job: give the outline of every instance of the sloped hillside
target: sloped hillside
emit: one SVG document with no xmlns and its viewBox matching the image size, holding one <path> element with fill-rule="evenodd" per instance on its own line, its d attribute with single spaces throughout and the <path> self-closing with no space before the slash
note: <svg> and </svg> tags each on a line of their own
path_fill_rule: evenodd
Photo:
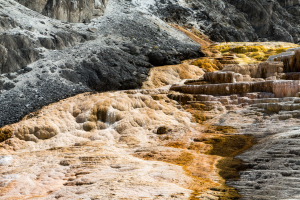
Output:
<svg viewBox="0 0 300 200">
<path fill-rule="evenodd" d="M 149 15 L 148 11 L 140 12 L 139 7 L 130 2 L 113 0 L 108 2 L 104 15 L 87 24 L 79 23 L 75 24 L 59 21 L 42 15 L 23 6 L 12 0 L 0 0 L 0 16 L 1 20 L 0 27 L 0 71 L 1 75 L 0 84 L 0 126 L 18 121 L 27 114 L 45 105 L 76 94 L 89 91 L 100 91 L 132 89 L 141 87 L 151 67 L 168 64 L 179 64 L 181 60 L 199 57 L 204 55 L 200 50 L 200 45 L 192 40 L 183 33 L 172 27 L 155 16 Z"/>
</svg>

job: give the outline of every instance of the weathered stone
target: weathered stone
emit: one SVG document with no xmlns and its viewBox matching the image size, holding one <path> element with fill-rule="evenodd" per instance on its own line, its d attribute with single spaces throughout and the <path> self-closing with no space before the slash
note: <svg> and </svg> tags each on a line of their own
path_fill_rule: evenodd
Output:
<svg viewBox="0 0 300 200">
<path fill-rule="evenodd" d="M 283 68 L 284 66 L 282 62 L 273 62 L 267 61 L 269 62 L 264 62 L 259 64 L 257 71 L 257 73 L 256 77 L 259 78 L 264 78 L 264 79 L 269 77 L 276 76 L 277 76 L 278 73 L 282 73 L 283 72 Z"/>
<path fill-rule="evenodd" d="M 273 92 L 276 96 L 277 97 L 281 98 L 284 97 L 295 97 L 296 95 L 300 90 L 300 81 L 274 81 L 273 84 Z"/>
<path fill-rule="evenodd" d="M 283 72 L 287 73 L 294 72 L 300 72 L 300 49 L 298 48 L 292 48 L 294 49 L 290 49 L 285 52 L 281 53 L 277 55 L 272 56 L 267 60 L 274 61 L 279 61 L 283 62 Z"/>
<path fill-rule="evenodd" d="M 261 82 L 239 83 L 214 84 L 198 85 L 191 85 L 179 86 L 173 85 L 170 90 L 179 91 L 185 93 L 193 94 L 197 94 L 220 95 L 225 95 L 240 94 L 258 92 L 273 93 L 275 96 L 280 98 L 285 97 L 295 97 L 300 90 L 300 81 L 287 81 L 282 80 L 278 81 L 267 81 Z"/>
<path fill-rule="evenodd" d="M 204 74 L 204 80 L 206 81 L 214 84 L 214 83 L 218 84 L 219 83 L 232 83 L 236 82 L 235 75 L 235 73 L 233 72 L 208 72 Z"/>
<path fill-rule="evenodd" d="M 248 65 L 228 65 L 223 68 L 222 71 L 230 71 L 244 75 L 248 75 L 252 78 L 261 78 L 257 73 L 258 69 L 258 65 L 256 64 L 250 64 Z"/>
<path fill-rule="evenodd" d="M 171 90 L 180 91 L 191 94 L 198 94 L 219 95 L 224 95 L 239 94 L 255 92 L 273 92 L 273 81 L 267 81 L 263 82 L 259 82 L 241 83 L 235 83 L 217 84 L 197 85 L 174 86 L 171 87 Z"/>
<path fill-rule="evenodd" d="M 73 22 L 84 22 L 93 18 L 101 16 L 104 12 L 107 5 L 107 0 L 79 0 L 75 1 L 69 0 L 65 1 L 53 0 L 55 1 L 49 0 L 41 0 L 43 1 L 37 0 L 15 0 L 25 6 L 46 16 L 60 20 L 64 21 Z"/>
</svg>

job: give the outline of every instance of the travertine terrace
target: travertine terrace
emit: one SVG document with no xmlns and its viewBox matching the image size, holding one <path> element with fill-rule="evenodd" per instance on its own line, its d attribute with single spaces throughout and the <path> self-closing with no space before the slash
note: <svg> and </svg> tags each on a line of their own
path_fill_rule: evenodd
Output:
<svg viewBox="0 0 300 200">
<path fill-rule="evenodd" d="M 245 200 L 300 199 L 300 125 L 300 45 L 300 30 L 298 26 L 300 13 L 299 1 L 267 0 L 125 0 L 0 0 L 0 200 L 32 199 L 91 200 Z"/>
<path fill-rule="evenodd" d="M 175 91 L 168 97 L 185 104 L 191 114 L 192 113 L 197 121 L 203 124 L 213 124 L 221 126 L 236 127 L 238 135 L 251 135 L 256 138 L 258 144 L 255 145 L 246 152 L 237 157 L 243 160 L 246 167 L 244 171 L 240 172 L 241 176 L 239 180 L 231 180 L 226 183 L 237 188 L 243 199 L 299 199 L 298 179 L 299 175 L 299 156 L 298 152 L 299 140 L 298 142 L 300 109 L 298 69 L 298 49 L 296 48 L 276 56 L 272 56 L 269 61 L 261 63 L 257 65 L 228 65 L 224 67 L 224 71 L 216 72 L 208 72 L 202 77 L 197 80 L 193 80 L 186 81 L 186 85 L 174 85 L 169 89 Z M 280 62 L 286 59 L 290 59 L 293 62 Z"/>
<path fill-rule="evenodd" d="M 223 71 L 209 72 L 190 64 L 193 60 L 177 65 L 172 65 L 154 68 L 150 71 L 149 76 L 142 89 L 93 94 L 89 93 L 82 94 L 60 101 L 28 115 L 21 121 L 15 124 L 4 126 L 1 130 L 1 178 L 0 199 L 79 199 L 240 199 L 268 199 L 270 194 L 275 198 L 297 198 L 298 190 L 297 186 L 298 168 L 297 132 L 300 113 L 299 80 L 281 80 L 286 75 L 283 64 L 279 61 L 270 61 L 256 65 L 242 66 L 224 66 Z M 272 188 L 279 188 L 286 193 L 280 193 Z M 267 77 L 259 77 L 262 70 Z"/>
</svg>

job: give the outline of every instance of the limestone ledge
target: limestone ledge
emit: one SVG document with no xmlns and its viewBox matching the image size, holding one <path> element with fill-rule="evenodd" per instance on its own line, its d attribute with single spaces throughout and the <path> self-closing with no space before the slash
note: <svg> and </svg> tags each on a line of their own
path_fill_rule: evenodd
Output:
<svg viewBox="0 0 300 200">
<path fill-rule="evenodd" d="M 169 90 L 177 91 L 190 94 L 197 94 L 218 95 L 225 95 L 240 94 L 258 92 L 273 93 L 275 97 L 279 98 L 286 97 L 293 97 L 297 96 L 298 92 L 300 92 L 300 80 L 281 80 L 279 81 L 275 81 L 253 82 L 231 83 L 217 84 L 195 85 L 187 85 L 181 86 L 173 85 Z"/>
</svg>

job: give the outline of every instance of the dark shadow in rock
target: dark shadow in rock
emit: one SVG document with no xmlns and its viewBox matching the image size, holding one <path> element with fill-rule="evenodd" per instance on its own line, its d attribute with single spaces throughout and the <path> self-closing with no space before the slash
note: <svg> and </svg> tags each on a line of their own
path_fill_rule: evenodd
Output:
<svg viewBox="0 0 300 200">
<path fill-rule="evenodd" d="M 80 82 L 77 76 L 77 73 L 71 70 L 62 70 L 60 71 L 60 75 L 63 79 L 64 78 L 76 84 L 78 84 Z"/>
</svg>

